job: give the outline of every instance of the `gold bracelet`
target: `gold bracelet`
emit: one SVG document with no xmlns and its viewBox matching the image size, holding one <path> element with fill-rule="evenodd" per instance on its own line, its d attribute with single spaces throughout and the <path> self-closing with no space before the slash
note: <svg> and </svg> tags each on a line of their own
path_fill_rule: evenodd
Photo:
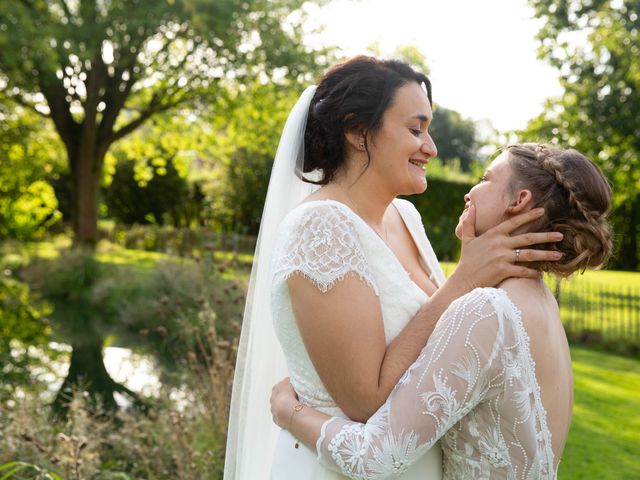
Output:
<svg viewBox="0 0 640 480">
<path fill-rule="evenodd" d="M 294 406 L 294 407 L 291 413 L 289 421 L 289 429 L 288 427 L 289 432 L 293 435 L 292 431 L 291 430 L 292 425 L 293 417 L 296 412 L 300 412 L 304 407 L 304 404 L 300 403 L 299 403 Z M 294 446 L 295 449 L 299 448 L 299 441 L 296 440 L 296 442 Z"/>
</svg>

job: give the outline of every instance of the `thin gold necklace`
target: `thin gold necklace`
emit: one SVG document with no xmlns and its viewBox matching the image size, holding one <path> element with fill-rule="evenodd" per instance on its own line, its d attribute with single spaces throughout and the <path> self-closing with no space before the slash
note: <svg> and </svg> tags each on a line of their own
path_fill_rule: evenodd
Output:
<svg viewBox="0 0 640 480">
<path fill-rule="evenodd" d="M 389 247 L 388 238 L 388 234 L 387 227 L 382 219 L 382 226 L 384 230 L 385 236 L 383 237 L 378 231 L 370 222 L 366 221 L 364 217 L 360 211 L 356 203 L 352 198 L 349 192 L 345 188 L 338 184 L 340 188 L 344 192 L 348 199 L 350 204 L 354 207 L 356 212 L 361 219 L 372 229 L 383 242 Z"/>
</svg>

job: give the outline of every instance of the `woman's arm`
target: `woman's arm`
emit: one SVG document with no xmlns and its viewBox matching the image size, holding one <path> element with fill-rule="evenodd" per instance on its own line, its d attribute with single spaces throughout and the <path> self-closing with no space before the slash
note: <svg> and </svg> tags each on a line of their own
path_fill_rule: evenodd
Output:
<svg viewBox="0 0 640 480">
<path fill-rule="evenodd" d="M 509 276 L 538 276 L 538 272 L 513 263 L 515 259 L 514 248 L 559 240 L 558 236 L 552 233 L 536 233 L 510 237 L 509 233 L 541 215 L 542 210 L 528 212 L 503 223 L 479 237 L 475 237 L 474 210 L 471 206 L 464 221 L 463 251 L 459 265 L 452 275 L 420 309 L 416 315 L 387 348 L 385 344 L 384 324 L 379 300 L 371 285 L 361 281 L 357 275 L 347 275 L 324 293 L 304 275 L 292 275 L 288 283 L 294 312 L 305 347 L 323 383 L 332 397 L 349 418 L 365 422 L 385 400 L 403 373 L 416 358 L 435 327 L 437 320 L 453 301 L 477 286 L 493 286 Z M 521 250 L 520 261 L 533 261 L 558 259 L 556 252 L 536 250 Z"/>
<path fill-rule="evenodd" d="M 492 289 L 477 289 L 454 302 L 445 313 L 416 361 L 403 376 L 384 405 L 364 424 L 338 418 L 331 418 L 307 406 L 297 411 L 295 393 L 286 380 L 274 387 L 271 404 L 274 421 L 312 449 L 317 448 L 323 463 L 345 475 L 360 478 L 386 478 L 386 474 L 402 472 L 473 408 L 485 399 L 497 394 L 503 369 L 501 354 L 505 337 L 509 338 L 504 315 L 496 312 L 493 301 L 497 291 Z"/>
</svg>

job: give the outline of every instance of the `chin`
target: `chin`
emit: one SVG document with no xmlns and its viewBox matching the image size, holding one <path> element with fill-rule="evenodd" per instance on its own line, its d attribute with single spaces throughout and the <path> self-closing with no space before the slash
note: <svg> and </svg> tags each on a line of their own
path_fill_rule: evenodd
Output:
<svg viewBox="0 0 640 480">
<path fill-rule="evenodd" d="M 414 183 L 409 187 L 406 190 L 406 192 L 403 192 L 402 195 L 411 195 L 420 194 L 424 193 L 427 189 L 427 184 L 426 177 L 424 181 L 425 182 L 418 183 Z"/>
<path fill-rule="evenodd" d="M 458 224 L 455 229 L 455 236 L 460 240 L 462 240 L 462 223 L 458 223 Z"/>
</svg>

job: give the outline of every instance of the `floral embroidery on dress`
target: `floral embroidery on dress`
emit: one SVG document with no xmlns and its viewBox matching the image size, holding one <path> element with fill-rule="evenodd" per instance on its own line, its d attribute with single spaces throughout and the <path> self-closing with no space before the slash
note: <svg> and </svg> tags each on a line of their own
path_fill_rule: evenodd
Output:
<svg viewBox="0 0 640 480">
<path fill-rule="evenodd" d="M 486 435 L 480 440 L 479 445 L 481 454 L 486 458 L 493 467 L 498 468 L 503 468 L 509 465 L 509 460 L 508 449 L 498 429 L 494 427 L 495 428 L 490 428 Z"/>
<path fill-rule="evenodd" d="M 341 280 L 352 276 L 365 282 L 379 298 L 387 345 L 396 337 L 413 317 L 428 297 L 410 278 L 388 247 L 366 223 L 344 204 L 329 199 L 303 203 L 290 212 L 279 227 L 272 254 L 272 270 L 271 307 L 275 331 L 282 346 L 292 382 L 302 403 L 313 406 L 330 415 L 346 417 L 324 386 L 305 348 L 294 314 L 287 281 L 293 274 L 303 276 L 321 291 L 326 292 L 336 287 Z M 405 221 L 425 264 L 432 273 L 437 286 L 444 282 L 444 275 L 422 226 L 419 214 L 408 201 L 397 199 L 392 202 Z M 407 443 L 408 450 L 404 450 L 400 441 L 398 449 L 408 455 L 396 455 L 394 461 L 385 456 L 380 457 L 380 465 L 395 464 L 396 470 L 404 467 L 404 463 L 413 463 L 405 475 L 415 479 L 425 476 L 431 480 L 441 480 L 441 452 L 437 448 L 425 455 L 416 450 L 415 456 L 409 455 L 411 443 Z M 382 411 L 362 433 L 364 441 L 347 441 L 340 447 L 339 454 L 345 458 L 345 468 L 363 472 L 375 465 L 361 462 L 360 447 L 384 435 L 384 431 L 389 421 Z M 335 473 L 323 467 L 312 457 L 297 474 L 305 478 L 312 470 L 315 478 L 338 478 Z M 291 452 L 288 445 L 273 453 L 276 460 L 290 459 Z M 316 445 L 321 445 L 325 430 L 323 429 Z M 404 378 L 409 382 L 411 377 L 409 372 Z M 301 453 L 302 447 L 294 453 Z"/>
<path fill-rule="evenodd" d="M 522 323 L 520 313 L 502 289 L 477 289 L 454 302 L 439 321 L 434 333 L 416 361 L 398 384 L 385 404 L 365 425 L 334 417 L 323 425 L 323 438 L 318 443 L 318 456 L 324 464 L 351 478 L 366 479 L 393 478 L 443 436 L 444 478 L 452 480 L 502 478 L 517 480 L 554 480 L 556 476 L 550 433 L 535 374 L 535 366 L 529 348 L 529 339 Z"/>
</svg>

